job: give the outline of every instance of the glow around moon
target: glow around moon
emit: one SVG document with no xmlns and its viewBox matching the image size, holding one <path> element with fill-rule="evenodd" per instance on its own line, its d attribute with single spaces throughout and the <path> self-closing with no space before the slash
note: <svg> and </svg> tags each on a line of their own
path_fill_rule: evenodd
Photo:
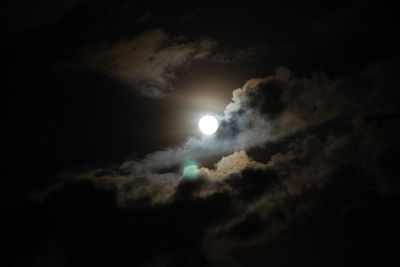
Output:
<svg viewBox="0 0 400 267">
<path fill-rule="evenodd" d="M 218 126 L 218 122 L 215 117 L 208 115 L 202 117 L 199 122 L 199 127 L 202 133 L 206 135 L 210 135 L 215 133 L 217 131 L 219 124 Z"/>
</svg>

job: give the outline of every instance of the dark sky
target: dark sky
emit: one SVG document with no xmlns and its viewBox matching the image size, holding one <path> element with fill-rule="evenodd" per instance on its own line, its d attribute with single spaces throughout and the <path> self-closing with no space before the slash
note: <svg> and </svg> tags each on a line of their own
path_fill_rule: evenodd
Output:
<svg viewBox="0 0 400 267">
<path fill-rule="evenodd" d="M 400 149 L 399 86 L 398 10 L 382 1 L 313 2 L 251 1 L 229 3 L 156 1 L 21 0 L 9 2 L 1 11 L 4 27 L 1 40 L 4 75 L 1 92 L 2 150 L 3 157 L 0 190 L 0 239 L 3 246 L 2 266 L 365 266 L 398 266 L 400 184 L 397 160 Z M 211 136 L 201 135 L 197 121 L 204 115 L 214 115 L 219 122 L 219 130 Z M 189 162 L 194 162 L 195 178 L 184 173 Z"/>
</svg>

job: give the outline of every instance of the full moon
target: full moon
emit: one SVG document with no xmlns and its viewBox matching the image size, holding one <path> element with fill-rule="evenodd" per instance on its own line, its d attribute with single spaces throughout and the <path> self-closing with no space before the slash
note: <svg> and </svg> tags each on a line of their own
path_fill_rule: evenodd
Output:
<svg viewBox="0 0 400 267">
<path fill-rule="evenodd" d="M 218 122 L 215 117 L 207 115 L 208 116 L 203 116 L 199 121 L 199 127 L 202 133 L 206 135 L 210 135 L 216 132 L 218 128 Z"/>
</svg>

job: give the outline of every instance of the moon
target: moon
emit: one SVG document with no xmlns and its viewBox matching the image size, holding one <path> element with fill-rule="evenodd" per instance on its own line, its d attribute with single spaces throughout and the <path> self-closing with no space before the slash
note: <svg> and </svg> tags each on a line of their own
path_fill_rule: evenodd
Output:
<svg viewBox="0 0 400 267">
<path fill-rule="evenodd" d="M 217 130 L 219 125 L 217 120 L 215 117 L 208 115 L 207 116 L 203 116 L 199 121 L 199 128 L 203 134 L 208 135 L 214 134 Z"/>
</svg>

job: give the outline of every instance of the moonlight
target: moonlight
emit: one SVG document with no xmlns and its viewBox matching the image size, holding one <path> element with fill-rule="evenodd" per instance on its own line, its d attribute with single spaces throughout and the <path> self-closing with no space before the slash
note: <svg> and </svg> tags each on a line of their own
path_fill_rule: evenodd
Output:
<svg viewBox="0 0 400 267">
<path fill-rule="evenodd" d="M 215 117 L 207 115 L 208 116 L 203 116 L 199 121 L 199 127 L 202 133 L 206 135 L 210 135 L 215 133 L 217 131 L 218 127 L 218 122 Z"/>
</svg>

